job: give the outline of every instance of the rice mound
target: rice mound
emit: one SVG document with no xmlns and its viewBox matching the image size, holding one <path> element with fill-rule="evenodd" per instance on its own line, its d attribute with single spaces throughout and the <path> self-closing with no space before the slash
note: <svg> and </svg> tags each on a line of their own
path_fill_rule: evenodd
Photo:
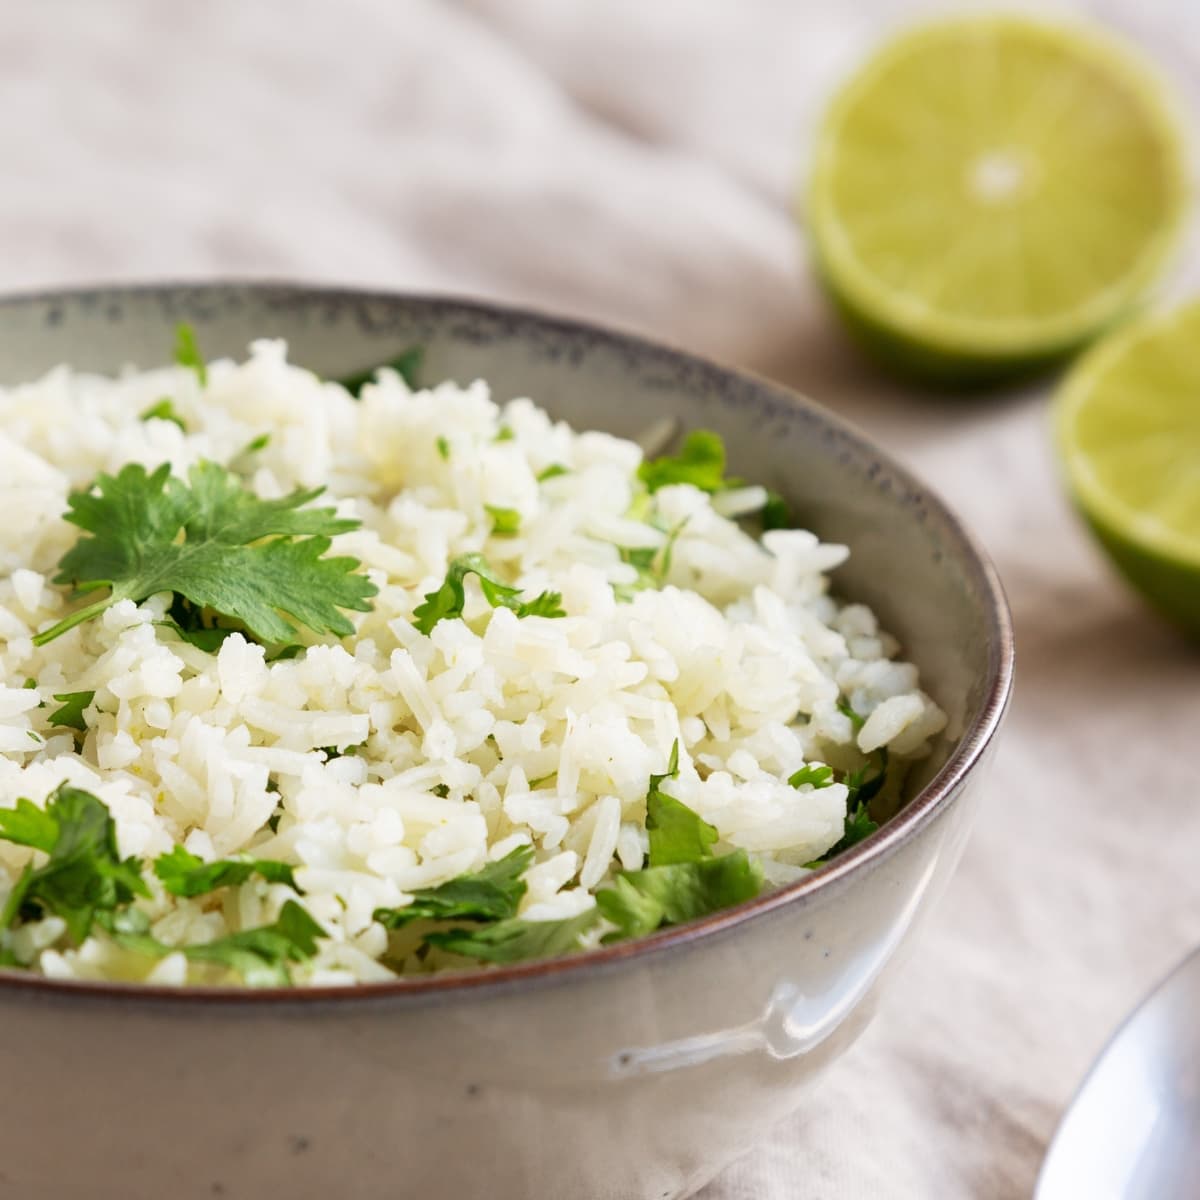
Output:
<svg viewBox="0 0 1200 1200">
<path fill-rule="evenodd" d="M 756 857 L 772 887 L 794 880 L 843 836 L 847 787 L 790 787 L 786 778 L 810 760 L 850 767 L 883 746 L 895 763 L 921 756 L 946 720 L 867 607 L 833 600 L 826 576 L 849 552 L 800 529 L 751 534 L 734 519 L 763 505 L 760 487 L 708 494 L 684 483 L 654 493 L 656 525 L 633 516 L 641 447 L 601 432 L 575 432 L 523 398 L 497 406 L 485 382 L 413 390 L 387 369 L 358 398 L 288 362 L 283 342 L 257 341 L 246 363 L 213 362 L 207 388 L 180 366 L 107 378 L 57 368 L 36 382 L 0 391 L 0 807 L 44 799 L 63 780 L 95 793 L 114 815 L 122 855 L 160 855 L 179 843 L 206 860 L 243 851 L 296 864 L 304 904 L 329 937 L 293 975 L 302 985 L 376 981 L 430 964 L 382 961 L 389 935 L 371 915 L 527 844 L 536 851 L 520 913 L 530 920 L 570 917 L 591 907 L 598 884 L 645 864 L 647 783 L 679 740 L 681 769 L 668 790 L 719 830 L 719 849 L 743 848 Z M 328 488 L 323 501 L 363 524 L 334 539 L 333 551 L 358 557 L 379 590 L 370 613 L 352 614 L 357 634 L 342 641 L 300 635 L 306 653 L 267 663 L 263 647 L 233 634 L 213 656 L 160 627 L 170 597 L 122 603 L 39 649 L 31 638 L 68 611 L 64 590 L 49 583 L 80 531 L 63 520 L 69 492 L 133 462 L 183 473 L 201 458 L 236 465 L 256 494 L 271 499 L 299 486 Z M 189 982 L 198 970 L 177 953 L 156 961 L 137 957 L 99 936 L 64 950 L 62 921 L 52 915 L 11 934 L 17 953 L 47 976 Z M 272 922 L 293 891 L 255 879 L 212 896 L 177 898 L 156 887 L 148 908 L 156 937 L 177 946 Z M 529 596 L 549 587 L 562 593 L 565 618 L 524 617 L 488 605 L 471 581 L 463 619 L 441 620 L 427 637 L 412 625 L 414 608 L 443 581 L 451 559 L 476 551 Z M 644 588 L 618 548 L 660 548 L 677 531 L 664 586 Z M 47 722 L 57 693 L 93 690 L 84 739 Z M 36 852 L 0 839 L 0 899 Z M 187 427 L 138 415 L 167 394 Z M 498 537 L 487 505 L 519 513 L 519 533 Z M 246 445 L 266 432 L 270 443 L 247 456 Z M 839 701 L 867 718 L 857 731 Z"/>
</svg>

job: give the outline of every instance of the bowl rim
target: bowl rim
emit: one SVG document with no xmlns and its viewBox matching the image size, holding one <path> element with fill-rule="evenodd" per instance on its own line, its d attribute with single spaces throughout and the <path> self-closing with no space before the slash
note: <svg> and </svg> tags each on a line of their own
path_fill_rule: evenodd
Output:
<svg viewBox="0 0 1200 1200">
<path fill-rule="evenodd" d="M 0 994 L 30 992 L 64 1001 L 104 1001 L 171 1009 L 203 1005 L 225 1008 L 314 1007 L 449 1000 L 502 989 L 588 979 L 604 969 L 682 950 L 828 892 L 883 861 L 948 809 L 967 775 L 981 759 L 1001 723 L 1011 696 L 1015 653 L 1012 619 L 1002 583 L 987 553 L 941 497 L 849 421 L 804 394 L 743 368 L 730 366 L 656 338 L 584 319 L 556 316 L 531 307 L 445 292 L 419 292 L 259 278 L 225 277 L 214 279 L 79 285 L 0 294 L 0 309 L 171 295 L 198 299 L 240 293 L 258 298 L 326 304 L 387 303 L 435 310 L 457 309 L 465 315 L 500 317 L 560 334 L 582 336 L 641 355 L 665 357 L 716 378 L 732 378 L 764 394 L 780 407 L 804 410 L 855 450 L 872 456 L 913 495 L 918 495 L 941 525 L 982 599 L 988 640 L 987 680 L 982 704 L 945 763 L 912 800 L 871 835 L 807 877 L 729 909 L 638 938 L 562 957 L 377 982 L 293 987 L 171 986 L 133 982 L 53 979 L 24 970 L 0 969 Z"/>
</svg>

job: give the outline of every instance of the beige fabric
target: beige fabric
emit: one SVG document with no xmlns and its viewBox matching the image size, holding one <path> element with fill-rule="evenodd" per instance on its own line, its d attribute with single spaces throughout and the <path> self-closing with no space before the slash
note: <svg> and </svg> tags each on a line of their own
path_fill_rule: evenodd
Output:
<svg viewBox="0 0 1200 1200">
<path fill-rule="evenodd" d="M 1026 1197 L 1062 1105 L 1114 1022 L 1200 935 L 1200 816 L 1193 751 L 1200 720 L 1200 654 L 1160 625 L 1116 582 L 1064 504 L 1048 445 L 1042 390 L 978 400 L 936 400 L 890 385 L 849 350 L 814 291 L 789 207 L 818 100 L 878 32 L 896 22 L 895 2 L 821 4 L 787 0 L 614 0 L 586 6 L 555 0 L 344 0 L 340 4 L 52 0 L 6 8 L 0 31 L 1 286 L 6 289 L 102 279 L 261 275 L 479 293 L 626 325 L 768 372 L 851 416 L 943 492 L 990 547 L 1010 590 L 1019 636 L 1019 683 L 986 808 L 959 874 L 875 1025 L 817 1093 L 805 1119 L 778 1130 L 705 1192 L 705 1200 Z M 1200 43 L 1200 19 L 1189 0 L 1113 3 L 1108 15 L 1146 38 L 1180 76 Z"/>
</svg>

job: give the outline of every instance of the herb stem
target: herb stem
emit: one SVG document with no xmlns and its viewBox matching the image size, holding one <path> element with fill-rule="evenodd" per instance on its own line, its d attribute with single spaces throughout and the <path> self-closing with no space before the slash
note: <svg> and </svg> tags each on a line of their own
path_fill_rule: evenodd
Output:
<svg viewBox="0 0 1200 1200">
<path fill-rule="evenodd" d="M 116 598 L 115 593 L 111 593 L 107 596 L 73 612 L 50 628 L 35 635 L 32 639 L 34 646 L 40 647 L 55 639 L 76 626 L 83 623 L 100 614 L 113 604 Z"/>
</svg>

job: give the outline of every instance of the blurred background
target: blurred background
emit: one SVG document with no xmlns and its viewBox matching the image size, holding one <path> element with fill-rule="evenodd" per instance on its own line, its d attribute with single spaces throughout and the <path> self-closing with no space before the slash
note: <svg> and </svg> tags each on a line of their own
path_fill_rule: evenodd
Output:
<svg viewBox="0 0 1200 1200">
<path fill-rule="evenodd" d="M 1015 607 L 1020 665 L 1016 704 L 993 775 L 992 797 L 955 883 L 876 1024 L 815 1095 L 804 1119 L 777 1133 L 708 1189 L 704 1199 L 1026 1197 L 1061 1109 L 1114 1020 L 1200 936 L 1200 878 L 1192 867 L 1200 820 L 1181 753 L 1200 721 L 1195 652 L 1119 584 L 1068 510 L 1046 432 L 1046 384 L 969 399 L 933 395 L 887 380 L 846 340 L 812 281 L 797 202 L 817 118 L 831 90 L 882 37 L 938 8 L 878 0 L 831 5 L 794 0 L 611 0 L 587 7 L 548 0 L 367 0 L 166 4 L 152 0 L 55 0 L 6 8 L 0 33 L 1 287 L 10 291 L 88 282 L 238 276 L 327 282 L 486 296 L 630 328 L 778 378 L 856 420 L 946 496 L 995 556 Z M 1025 5 L 1025 12 L 1089 15 L 1142 46 L 1195 121 L 1200 111 L 1200 7 L 1190 0 Z M 1193 220 L 1162 292 L 1200 292 L 1200 258 Z"/>
</svg>

